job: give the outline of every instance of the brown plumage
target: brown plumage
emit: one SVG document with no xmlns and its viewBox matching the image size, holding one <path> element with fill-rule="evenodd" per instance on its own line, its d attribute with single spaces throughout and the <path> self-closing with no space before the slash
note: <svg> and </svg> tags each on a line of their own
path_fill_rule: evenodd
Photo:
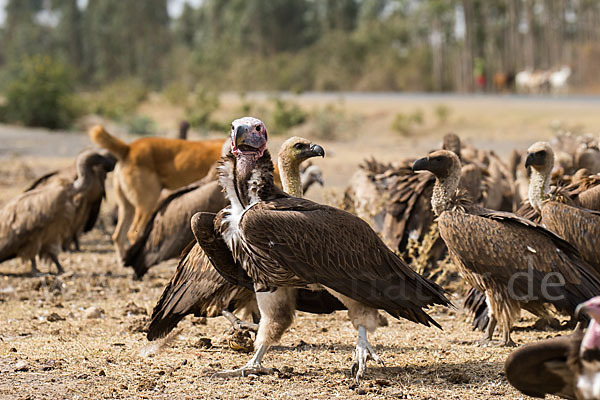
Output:
<svg viewBox="0 0 600 400">
<path fill-rule="evenodd" d="M 505 363 L 506 377 L 510 384 L 525 394 L 534 397 L 543 398 L 547 395 L 555 395 L 565 399 L 596 400 L 600 397 L 600 297 L 595 297 L 578 306 L 577 312 L 587 314 L 591 319 L 585 334 L 580 330 L 576 330 L 572 335 L 543 340 L 522 347 L 510 354 Z"/>
<path fill-rule="evenodd" d="M 195 241 L 181 260 L 174 276 L 163 293 L 154 310 L 148 333 L 148 339 L 153 340 L 169 333 L 183 317 L 192 313 L 198 316 L 213 317 L 219 316 L 223 310 L 231 311 L 240 310 L 246 318 L 253 314 L 259 314 L 251 280 L 241 268 L 237 266 L 224 242 L 214 236 L 213 217 L 208 220 L 194 220 L 191 225 L 196 229 L 195 235 L 208 235 L 213 247 L 203 249 L 208 251 L 214 263 L 231 267 L 230 280 L 223 278 L 212 265 L 205 253 Z M 301 191 L 299 165 L 303 160 L 324 154 L 320 146 L 314 145 L 305 139 L 294 137 L 285 142 L 282 146 L 279 165 L 283 184 L 286 189 L 297 193 Z M 344 308 L 337 300 L 325 292 L 299 291 L 297 309 L 302 311 L 318 313 L 329 312 Z M 188 217 L 187 228 L 192 236 Z M 201 227 L 201 221 L 206 223 L 207 227 Z M 219 194 L 223 195 L 217 182 L 213 182 L 219 187 Z M 303 146 L 299 149 L 295 148 L 296 145 Z"/>
<path fill-rule="evenodd" d="M 600 273 L 600 213 L 587 209 L 576 207 L 577 201 L 567 194 L 562 198 L 551 194 L 549 188 L 551 172 L 554 164 L 554 152 L 547 142 L 538 142 L 529 147 L 526 162 L 526 167 L 531 167 L 531 173 L 529 191 L 529 202 L 540 217 L 542 225 L 554 232 L 575 246 L 585 260 L 596 268 Z"/>
<path fill-rule="evenodd" d="M 56 266 L 59 273 L 64 271 L 57 258 L 62 244 L 73 237 L 75 224 L 89 214 L 83 213 L 79 214 L 78 210 L 90 190 L 94 190 L 94 166 L 102 165 L 108 168 L 112 163 L 106 158 L 94 152 L 87 151 L 79 155 L 77 159 L 77 178 L 74 182 L 69 179 L 56 179 L 55 181 L 26 192 L 20 195 L 5 205 L 0 211 L 0 262 L 16 257 L 31 261 L 32 273 L 38 273 L 35 259 L 36 255 L 42 258 L 50 258 Z"/>
<path fill-rule="evenodd" d="M 68 249 L 71 244 L 75 245 L 75 250 L 79 250 L 79 236 L 92 230 L 98 218 L 102 201 L 106 198 L 105 185 L 106 175 L 113 170 L 116 163 L 116 158 L 106 151 L 98 151 L 98 155 L 105 158 L 105 161 L 96 163 L 91 169 L 89 188 L 85 192 L 85 196 L 82 196 L 77 206 L 76 216 L 71 226 L 72 234 L 66 238 L 62 245 L 63 249 Z M 36 179 L 25 191 L 29 191 L 50 185 L 54 185 L 61 182 L 68 182 L 73 183 L 77 178 L 77 173 L 76 164 L 59 170 L 52 171 Z"/>
<path fill-rule="evenodd" d="M 145 230 L 127 250 L 123 259 L 124 265 L 134 268 L 136 279 L 141 279 L 152 266 L 162 261 L 180 256 L 184 250 L 194 239 L 189 223 L 191 216 L 200 211 L 216 213 L 227 205 L 228 201 L 223 194 L 217 181 L 208 181 L 203 180 L 175 191 L 166 198 L 162 200 L 154 214 L 146 225 Z"/>
<path fill-rule="evenodd" d="M 584 208 L 600 211 L 600 176 L 590 175 L 583 169 L 571 176 L 562 176 L 558 186 L 551 186 L 545 195 L 546 198 L 552 200 L 551 204 L 544 203 L 542 207 L 547 211 L 545 222 L 528 199 L 529 193 L 529 178 L 526 174 L 525 160 L 518 171 L 524 171 L 518 180 L 520 188 L 515 193 L 526 193 L 519 196 L 525 199 L 517 210 L 516 214 L 543 225 L 577 247 L 584 259 L 598 270 L 599 258 L 597 248 L 589 245 L 594 239 L 589 243 L 586 236 L 591 234 L 593 237 L 598 228 L 594 222 L 595 218 Z M 465 299 L 464 306 L 472 316 L 474 329 L 485 330 L 489 321 L 488 316 L 489 312 L 485 295 L 471 287 Z M 534 173 L 533 182 L 537 181 L 541 186 L 547 186 L 548 182 L 544 183 L 541 176 Z M 585 233 L 581 234 L 583 226 L 587 226 Z M 565 185 L 560 184 L 565 181 Z"/>
<path fill-rule="evenodd" d="M 365 373 L 366 361 L 369 357 L 381 362 L 367 340 L 367 331 L 373 331 L 377 326 L 377 309 L 383 309 L 395 317 L 402 317 L 427 326 L 438 324 L 423 310 L 434 304 L 449 305 L 442 289 L 414 272 L 384 244 L 374 231 L 360 218 L 338 209 L 291 196 L 275 188 L 272 175 L 273 171 L 270 155 L 266 149 L 266 129 L 261 121 L 249 118 L 235 121 L 231 134 L 235 146 L 219 168 L 219 180 L 232 204 L 214 217 L 214 236 L 222 238 L 230 249 L 233 257 L 253 281 L 261 318 L 255 343 L 256 353 L 246 366 L 238 370 L 222 372 L 221 376 L 242 376 L 250 372 L 273 372 L 262 367 L 261 360 L 271 345 L 278 340 L 294 319 L 295 288 L 324 288 L 348 307 L 350 318 L 359 335 L 352 372 L 358 380 Z M 211 245 L 215 242 L 207 239 L 205 230 L 197 229 L 204 234 L 195 237 L 202 247 Z M 230 272 L 215 263 L 215 268 L 224 275 Z M 202 215 L 193 217 L 195 221 L 205 220 Z"/>
<path fill-rule="evenodd" d="M 559 311 L 573 316 L 577 305 L 600 292 L 600 275 L 580 258 L 573 246 L 542 226 L 511 213 L 490 210 L 461 201 L 457 193 L 460 170 L 460 161 L 454 153 L 440 150 L 414 162 L 413 169 L 430 171 L 437 177 L 431 201 L 433 210 L 437 216 L 440 234 L 446 244 L 454 262 L 467 282 L 476 289 L 485 293 L 490 305 L 491 315 L 486 338 L 491 339 L 497 322 L 501 325 L 505 345 L 514 345 L 509 332 L 522 307 L 541 317 L 548 317 L 547 305 L 552 304 Z"/>
</svg>

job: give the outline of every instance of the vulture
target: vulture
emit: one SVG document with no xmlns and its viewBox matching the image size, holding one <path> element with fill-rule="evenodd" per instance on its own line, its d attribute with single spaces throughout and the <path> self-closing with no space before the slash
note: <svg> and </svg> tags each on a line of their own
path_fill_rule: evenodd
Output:
<svg viewBox="0 0 600 400">
<path fill-rule="evenodd" d="M 72 235 L 66 238 L 62 245 L 63 249 L 68 249 L 72 242 L 76 250 L 79 250 L 79 236 L 92 230 L 98 218 L 102 201 L 106 198 L 105 183 L 106 175 L 113 170 L 117 160 L 113 155 L 106 151 L 95 151 L 98 155 L 105 158 L 105 162 L 97 163 L 91 168 L 90 185 L 77 206 L 76 217 L 72 225 Z M 62 169 L 50 172 L 36 179 L 25 191 L 27 192 L 48 185 L 54 185 L 58 182 L 74 182 L 77 178 L 77 173 L 76 164 Z"/>
<path fill-rule="evenodd" d="M 195 241 L 189 222 L 191 218 L 195 213 L 200 211 L 216 213 L 229 204 L 216 179 L 216 173 L 211 172 L 206 177 L 195 183 L 177 190 L 162 200 L 150 219 L 145 226 L 143 232 L 126 251 L 123 260 L 124 265 L 134 268 L 134 279 L 141 279 L 151 267 L 163 261 L 181 256 L 190 243 Z M 309 165 L 300 172 L 303 193 L 314 183 L 323 184 L 322 171 L 317 165 Z M 299 164 L 303 159 L 297 159 Z M 210 170 L 216 172 L 216 168 Z"/>
<path fill-rule="evenodd" d="M 147 335 L 149 340 L 154 340 L 165 336 L 187 315 L 192 313 L 197 316 L 214 317 L 223 314 L 236 326 L 241 323 L 229 313 L 241 309 L 244 320 L 258 313 L 252 282 L 249 278 L 235 282 L 226 281 L 213 266 L 200 246 L 196 244 L 189 247 L 180 261 L 175 274 L 164 291 L 153 312 Z M 303 138 L 293 137 L 283 143 L 279 155 L 279 169 L 281 173 L 281 183 L 285 190 L 295 195 L 302 196 L 300 169 L 301 162 L 309 158 L 324 155 L 323 148 Z M 308 312 L 319 313 L 326 313 L 345 308 L 338 300 L 326 292 L 314 292 L 306 290 L 299 290 L 297 298 L 297 309 Z M 225 247 L 224 262 L 235 263 L 229 250 Z M 192 235 L 188 217 L 187 228 Z"/>
<path fill-rule="evenodd" d="M 359 335 L 351 371 L 357 382 L 364 374 L 368 357 L 382 363 L 367 339 L 367 331 L 373 332 L 378 324 L 378 309 L 383 309 L 396 318 L 402 317 L 427 326 L 440 326 L 425 310 L 436 304 L 447 306 L 451 304 L 440 287 L 416 273 L 388 248 L 365 221 L 343 210 L 291 196 L 276 188 L 273 182 L 273 166 L 270 154 L 266 149 L 267 131 L 263 122 L 255 118 L 245 117 L 234 121 L 231 128 L 232 152 L 223 158 L 219 167 L 219 180 L 231 204 L 217 214 L 199 213 L 192 218 L 192 229 L 197 241 L 220 274 L 229 281 L 252 283 L 261 317 L 255 343 L 256 351 L 247 364 L 239 369 L 219 372 L 216 376 L 244 376 L 250 373 L 273 373 L 275 370 L 262 367 L 263 356 L 293 322 L 295 310 L 297 289 L 325 289 L 339 299 L 348 309 L 348 314 Z M 222 262 L 232 258 L 235 262 Z"/>
<path fill-rule="evenodd" d="M 547 305 L 551 304 L 560 312 L 574 316 L 576 305 L 600 293 L 600 274 L 583 260 L 573 246 L 554 233 L 536 223 L 512 213 L 491 210 L 472 204 L 457 192 L 461 168 L 460 159 L 452 152 L 441 149 L 415 161 L 412 169 L 416 171 L 428 171 L 434 174 L 436 180 L 431 201 L 432 208 L 437 218 L 440 235 L 445 243 L 453 261 L 466 281 L 477 290 L 485 293 L 490 307 L 490 319 L 485 337 L 490 341 L 498 322 L 502 328 L 504 345 L 515 345 L 510 336 L 510 329 L 523 308 L 541 317 L 549 318 Z"/>
<path fill-rule="evenodd" d="M 55 264 L 59 274 L 64 271 L 58 259 L 61 246 L 67 240 L 73 237 L 74 232 L 73 227 L 80 221 L 79 208 L 88 196 L 89 191 L 93 191 L 95 178 L 94 169 L 97 165 L 109 170 L 114 163 L 109 159 L 95 152 L 87 151 L 79 155 L 76 162 L 77 178 L 74 182 L 69 179 L 58 179 L 53 182 L 38 187 L 23 193 L 5 205 L 0 211 L 0 262 L 17 257 L 26 260 L 30 260 L 32 273 L 39 274 L 36 263 L 35 257 L 48 258 Z"/>
<path fill-rule="evenodd" d="M 577 312 L 588 314 L 591 319 L 585 334 L 580 329 L 568 336 L 558 337 L 547 339 L 521 347 L 510 354 L 505 363 L 506 377 L 510 384 L 526 395 L 543 399 L 547 395 L 555 395 L 565 399 L 596 400 L 600 398 L 600 297 L 595 297 L 578 306 Z"/>
<path fill-rule="evenodd" d="M 600 212 L 577 207 L 574 201 L 568 196 L 554 198 L 550 193 L 550 180 L 552 169 L 554 165 L 554 152 L 547 142 L 537 142 L 528 148 L 528 154 L 525 163 L 526 167 L 531 167 L 531 172 L 529 190 L 529 202 L 540 218 L 542 225 L 554 232 L 575 246 L 583 258 L 600 272 Z"/>
<path fill-rule="evenodd" d="M 554 162 L 554 151 L 547 142 L 538 142 L 529 147 L 522 171 L 529 167 L 531 171 L 527 184 L 527 199 L 515 213 L 540 224 L 558 235 L 576 247 L 583 259 L 600 272 L 600 243 L 597 243 L 600 236 L 600 194 L 599 177 L 588 174 L 586 170 L 582 169 L 568 179 L 572 182 L 566 186 L 550 186 Z M 473 328 L 484 330 L 488 322 L 488 311 L 485 296 L 475 289 L 471 289 L 468 293 L 464 304 L 473 316 Z"/>
</svg>

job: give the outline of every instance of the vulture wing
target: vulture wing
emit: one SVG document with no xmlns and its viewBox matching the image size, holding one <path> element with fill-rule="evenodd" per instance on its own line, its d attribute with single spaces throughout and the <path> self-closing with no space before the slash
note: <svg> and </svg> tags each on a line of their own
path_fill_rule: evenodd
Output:
<svg viewBox="0 0 600 400">
<path fill-rule="evenodd" d="M 55 170 L 43 175 L 35 180 L 35 181 L 31 183 L 29 187 L 25 189 L 25 192 L 27 192 L 35 189 L 49 181 L 49 179 L 55 176 L 61 172 L 60 170 Z"/>
<path fill-rule="evenodd" d="M 429 173 L 414 173 L 410 168 L 403 168 L 405 174 L 398 176 L 393 185 L 391 190 L 390 199 L 386 206 L 386 211 L 383 234 L 387 238 L 392 240 L 394 247 L 401 251 L 405 250 L 408 239 L 408 231 L 415 232 L 415 236 L 420 239 L 430 229 L 430 225 L 435 218 L 431 209 L 430 202 L 433 186 L 435 179 L 433 175 Z"/>
<path fill-rule="evenodd" d="M 579 251 L 583 258 L 600 271 L 600 212 L 567 205 L 557 202 L 552 201 L 544 204 L 543 209 L 543 213 L 542 224 L 554 232 L 574 245 Z"/>
<path fill-rule="evenodd" d="M 414 272 L 402 260 L 389 250 L 368 224 L 356 216 L 341 210 L 302 199 L 287 197 L 256 204 L 245 212 L 239 224 L 245 253 L 250 259 L 244 266 L 258 288 L 263 287 L 320 284 L 372 307 L 385 310 L 396 317 L 402 317 L 428 326 L 432 324 L 440 327 L 423 309 L 434 304 L 450 305 L 442 289 Z"/>
<path fill-rule="evenodd" d="M 212 317 L 220 315 L 221 311 L 225 309 L 234 310 L 250 301 L 254 295 L 252 291 L 240 286 L 229 283 L 215 270 L 205 254 L 198 244 L 194 243 L 181 260 L 173 277 L 165 289 L 154 309 L 147 335 L 148 340 L 154 340 L 165 336 L 187 315 L 192 313 L 198 316 Z"/>
<path fill-rule="evenodd" d="M 531 221 L 511 213 L 482 210 L 476 215 L 460 212 L 444 212 L 438 220 L 440 233 L 451 252 L 467 271 L 476 274 L 471 278 L 481 281 L 481 277 L 501 287 L 510 286 L 513 291 L 512 296 L 523 301 L 544 299 L 563 311 L 572 314 L 579 303 L 595 296 L 600 290 L 600 276 L 592 268 L 579 258 L 577 251 L 568 243 L 555 234 Z M 483 282 L 476 289 L 483 290 L 485 286 Z M 561 276 L 564 281 L 560 284 Z"/>
<path fill-rule="evenodd" d="M 568 399 L 576 399 L 574 373 L 571 369 L 568 362 L 569 356 L 574 347 L 578 348 L 582 337 L 580 333 L 564 337 L 556 337 L 525 345 L 510 354 L 505 363 L 506 376 L 510 384 L 526 395 L 534 397 L 543 398 L 547 395 L 553 394 Z"/>
</svg>

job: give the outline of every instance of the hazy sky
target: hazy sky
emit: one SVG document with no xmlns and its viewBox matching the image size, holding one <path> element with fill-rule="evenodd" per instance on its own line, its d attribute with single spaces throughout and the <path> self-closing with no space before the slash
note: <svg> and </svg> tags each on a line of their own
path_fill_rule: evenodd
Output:
<svg viewBox="0 0 600 400">
<path fill-rule="evenodd" d="M 171 17 L 178 17 L 181 13 L 183 9 L 184 4 L 187 2 L 194 6 L 197 6 L 202 3 L 203 0 L 168 0 L 168 10 Z M 8 0 L 0 0 L 0 25 L 3 25 L 5 20 L 5 7 Z M 78 0 L 79 6 L 85 6 L 88 0 Z"/>
</svg>

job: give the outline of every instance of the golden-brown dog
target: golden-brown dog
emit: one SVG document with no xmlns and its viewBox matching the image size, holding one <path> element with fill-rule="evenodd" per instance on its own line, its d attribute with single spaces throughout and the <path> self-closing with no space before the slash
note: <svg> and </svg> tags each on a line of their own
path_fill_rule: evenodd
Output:
<svg viewBox="0 0 600 400">
<path fill-rule="evenodd" d="M 118 252 L 124 254 L 125 249 L 133 242 L 151 216 L 157 204 L 162 189 L 176 189 L 203 178 L 220 156 L 225 139 L 194 141 L 164 138 L 141 138 L 128 144 L 106 132 L 102 126 L 96 126 L 89 131 L 90 139 L 99 146 L 108 150 L 118 158 L 114 179 L 118 210 L 118 221 L 113 236 Z"/>
</svg>

